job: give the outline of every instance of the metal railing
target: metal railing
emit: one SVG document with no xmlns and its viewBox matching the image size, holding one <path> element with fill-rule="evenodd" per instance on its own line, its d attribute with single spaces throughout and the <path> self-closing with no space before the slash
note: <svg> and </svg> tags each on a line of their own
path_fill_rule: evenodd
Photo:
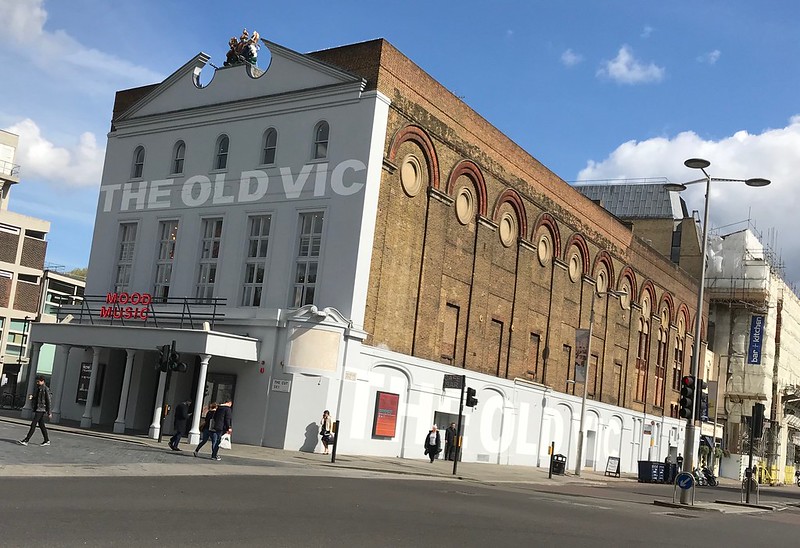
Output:
<svg viewBox="0 0 800 548">
<path fill-rule="evenodd" d="M 158 298 L 145 294 L 133 293 L 127 294 L 85 295 L 82 301 L 73 305 L 64 305 L 59 308 L 56 315 L 58 323 L 67 322 L 72 324 L 171 327 L 197 329 L 207 322 L 212 330 L 217 322 L 224 321 L 224 314 L 217 309 L 226 306 L 226 298 L 182 298 L 178 297 Z"/>
<path fill-rule="evenodd" d="M 0 160 L 0 175 L 15 177 L 19 178 L 19 173 L 20 165 L 5 161 Z"/>
</svg>

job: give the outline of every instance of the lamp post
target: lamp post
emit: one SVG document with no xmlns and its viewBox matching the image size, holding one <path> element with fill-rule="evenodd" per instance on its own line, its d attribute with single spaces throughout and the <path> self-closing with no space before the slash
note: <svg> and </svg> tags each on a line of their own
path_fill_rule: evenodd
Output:
<svg viewBox="0 0 800 548">
<path fill-rule="evenodd" d="M 575 476 L 581 476 L 583 465 L 583 450 L 585 435 L 585 420 L 588 385 L 590 361 L 591 361 L 591 344 L 593 333 L 595 295 L 606 296 L 610 295 L 617 296 L 622 296 L 627 295 L 627 291 L 612 291 L 596 292 L 593 288 L 590 307 L 589 330 L 586 357 L 586 373 L 584 378 L 578 441 L 575 471 Z"/>
<path fill-rule="evenodd" d="M 696 309 L 696 316 L 694 336 L 694 349 L 692 354 L 691 375 L 696 378 L 699 372 L 700 356 L 700 344 L 704 295 L 705 275 L 707 260 L 707 243 L 709 219 L 710 185 L 712 181 L 727 182 L 742 182 L 749 186 L 756 187 L 761 187 L 769 185 L 770 181 L 762 178 L 740 179 L 719 178 L 711 177 L 706 170 L 711 164 L 708 160 L 697 158 L 686 159 L 684 165 L 689 168 L 701 170 L 705 177 L 682 184 L 664 184 L 666 190 L 679 192 L 685 190 L 688 185 L 705 182 L 706 186 L 704 206 L 703 229 L 701 249 L 701 266 Z M 696 436 L 694 416 L 687 418 L 684 452 L 684 470 L 691 472 L 695 469 L 694 448 Z M 682 489 L 680 500 L 682 504 L 689 504 L 689 489 Z"/>
</svg>

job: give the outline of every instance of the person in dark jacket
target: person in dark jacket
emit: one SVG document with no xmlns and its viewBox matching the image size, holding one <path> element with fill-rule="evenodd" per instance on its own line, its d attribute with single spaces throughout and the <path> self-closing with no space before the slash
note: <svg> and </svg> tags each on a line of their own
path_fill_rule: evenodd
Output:
<svg viewBox="0 0 800 548">
<path fill-rule="evenodd" d="M 51 418 L 51 394 L 49 389 L 45 383 L 45 377 L 41 375 L 37 377 L 33 394 L 27 396 L 32 401 L 32 405 L 34 412 L 34 416 L 28 433 L 24 438 L 16 443 L 26 446 L 34 433 L 37 425 L 38 424 L 43 436 L 44 440 L 40 445 L 49 447 L 50 443 L 44 420 L 45 416 Z"/>
<path fill-rule="evenodd" d="M 446 430 L 445 437 L 445 459 L 449 461 L 455 460 L 456 452 L 456 440 L 457 434 L 456 423 L 452 422 Z"/>
<path fill-rule="evenodd" d="M 196 458 L 200 450 L 211 437 L 212 449 L 215 443 L 214 436 L 216 436 L 216 432 L 213 427 L 214 418 L 218 405 L 216 402 L 212 402 L 209 406 L 208 410 L 200 426 L 201 438 L 200 442 L 193 453 Z"/>
<path fill-rule="evenodd" d="M 192 402 L 187 400 L 178 404 L 175 409 L 174 424 L 175 432 L 170 439 L 169 446 L 173 451 L 181 451 L 178 446 L 182 436 L 186 430 L 187 422 L 191 415 L 189 411 Z"/>
<path fill-rule="evenodd" d="M 212 459 L 218 461 L 222 458 L 218 456 L 218 452 L 221 438 L 225 433 L 232 434 L 232 402 L 229 400 L 219 405 L 214 416 L 214 429 L 216 435 L 212 434 Z"/>
<path fill-rule="evenodd" d="M 441 438 L 436 425 L 433 425 L 431 429 L 426 436 L 425 441 L 425 454 L 429 456 L 431 464 L 436 459 L 441 451 Z"/>
</svg>

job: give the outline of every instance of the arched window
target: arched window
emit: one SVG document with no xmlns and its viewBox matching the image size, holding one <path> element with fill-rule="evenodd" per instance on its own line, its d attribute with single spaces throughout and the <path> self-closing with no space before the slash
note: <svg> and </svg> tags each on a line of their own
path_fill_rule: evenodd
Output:
<svg viewBox="0 0 800 548">
<path fill-rule="evenodd" d="M 262 158 L 262 165 L 271 165 L 275 163 L 277 142 L 277 132 L 275 128 L 268 128 L 264 135 L 264 142 Z"/>
<path fill-rule="evenodd" d="M 316 125 L 314 133 L 314 159 L 323 159 L 327 157 L 328 144 L 329 140 L 329 124 L 325 121 L 321 121 Z"/>
<path fill-rule="evenodd" d="M 184 165 L 185 153 L 186 147 L 184 141 L 178 141 L 175 145 L 173 155 L 172 167 L 171 174 L 182 174 L 184 169 Z"/>
<path fill-rule="evenodd" d="M 135 150 L 133 156 L 132 174 L 132 178 L 141 178 L 143 173 L 143 169 L 145 157 L 145 150 L 143 146 L 138 146 Z"/>
<path fill-rule="evenodd" d="M 221 135 L 217 141 L 216 154 L 214 165 L 214 170 L 223 170 L 227 168 L 227 160 L 229 148 L 229 139 L 227 135 Z"/>
</svg>

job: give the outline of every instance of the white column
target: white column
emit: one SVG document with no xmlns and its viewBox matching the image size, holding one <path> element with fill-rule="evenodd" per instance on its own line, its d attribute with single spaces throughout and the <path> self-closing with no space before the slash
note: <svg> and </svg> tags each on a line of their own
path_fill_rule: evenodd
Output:
<svg viewBox="0 0 800 548">
<path fill-rule="evenodd" d="M 21 412 L 21 418 L 26 419 L 32 419 L 34 410 L 32 400 L 29 396 L 34 392 L 35 381 L 37 372 L 39 352 L 43 343 L 39 342 L 33 342 L 29 359 L 28 368 L 28 374 L 27 387 L 24 406 Z"/>
<path fill-rule="evenodd" d="M 193 415 L 189 437 L 189 444 L 194 445 L 198 444 L 200 440 L 200 436 L 199 425 L 201 417 L 208 365 L 210 360 L 210 355 L 200 355 L 201 360 L 198 378 L 198 383 L 193 406 Z"/>
<path fill-rule="evenodd" d="M 113 431 L 116 433 L 125 433 L 125 415 L 126 413 L 131 374 L 136 352 L 134 349 L 126 349 L 127 357 L 120 397 L 118 414 L 114 424 Z"/>
<path fill-rule="evenodd" d="M 164 387 L 166 382 L 167 372 L 160 372 L 159 381 L 157 390 L 157 394 L 152 422 L 150 426 L 148 436 L 152 439 L 158 439 L 160 431 L 161 411 L 162 413 L 163 397 Z"/>
<path fill-rule="evenodd" d="M 63 390 L 66 377 L 66 372 L 69 360 L 69 355 L 72 345 L 58 345 L 56 351 L 56 356 L 54 359 L 54 370 L 53 377 L 51 381 L 51 389 L 53 397 L 53 406 L 51 422 L 56 424 L 60 422 L 61 414 L 61 405 L 63 394 Z"/>
<path fill-rule="evenodd" d="M 81 419 L 80 428 L 90 428 L 92 424 L 92 408 L 94 404 L 94 395 L 99 367 L 99 363 L 101 348 L 99 347 L 92 347 L 92 366 L 90 379 L 84 413 Z"/>
</svg>

